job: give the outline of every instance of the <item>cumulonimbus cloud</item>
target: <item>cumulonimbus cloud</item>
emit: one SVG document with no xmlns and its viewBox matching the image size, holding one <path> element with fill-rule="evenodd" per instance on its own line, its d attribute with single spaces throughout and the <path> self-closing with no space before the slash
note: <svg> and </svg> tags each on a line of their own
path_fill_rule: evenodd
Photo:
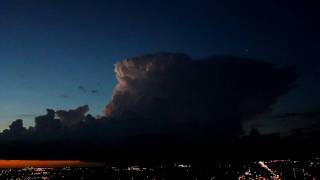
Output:
<svg viewBox="0 0 320 180">
<path fill-rule="evenodd" d="M 87 158 L 103 157 L 111 154 L 118 158 L 128 154 L 127 148 L 134 157 L 147 157 L 146 153 L 156 157 L 167 156 L 165 152 L 170 152 L 173 158 L 182 153 L 188 157 L 192 154 L 212 156 L 213 152 L 220 155 L 218 149 L 229 156 L 228 150 L 233 149 L 226 145 L 239 145 L 250 150 L 254 148 L 257 142 L 267 144 L 281 142 L 276 136 L 266 136 L 254 135 L 239 137 L 242 130 L 242 122 L 267 111 L 277 102 L 278 98 L 289 91 L 297 76 L 294 69 L 239 57 L 213 57 L 196 61 L 184 54 L 159 53 L 129 59 L 118 62 L 115 66 L 115 71 L 118 82 L 114 90 L 112 99 L 105 108 L 105 117 L 94 118 L 90 115 L 86 115 L 89 110 L 88 106 L 81 106 L 75 109 L 67 110 L 57 110 L 47 109 L 47 114 L 35 117 L 35 127 L 24 128 L 22 120 L 14 121 L 9 128 L 0 133 L 0 154 L 8 153 L 10 157 L 19 157 L 19 153 L 23 152 L 23 156 L 28 153 L 34 157 L 47 158 L 61 158 L 66 157 Z M 17 141 L 24 142 L 23 146 L 15 145 Z M 318 144 L 318 139 L 311 141 Z M 287 146 L 283 144 L 279 150 Z M 7 147 L 14 147 L 7 151 Z"/>
<path fill-rule="evenodd" d="M 282 67 L 267 63 L 239 57 L 213 57 L 201 60 L 194 60 L 184 54 L 161 53 L 126 59 L 115 64 L 115 72 L 118 83 L 114 90 L 111 102 L 106 105 L 105 112 L 106 116 L 112 118 L 121 120 L 136 119 L 144 119 L 143 128 L 162 131 L 182 131 L 190 133 L 213 134 L 226 134 L 224 133 L 238 134 L 241 130 L 241 122 L 266 111 L 276 102 L 280 96 L 286 93 L 292 88 L 291 84 L 296 80 L 297 75 L 292 68 Z"/>
</svg>

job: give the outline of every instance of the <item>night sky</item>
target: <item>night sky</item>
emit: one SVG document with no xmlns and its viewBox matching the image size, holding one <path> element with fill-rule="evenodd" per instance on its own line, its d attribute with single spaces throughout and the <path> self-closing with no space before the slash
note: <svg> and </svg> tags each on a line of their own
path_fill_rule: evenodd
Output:
<svg viewBox="0 0 320 180">
<path fill-rule="evenodd" d="M 114 73 L 114 64 L 120 60 L 154 52 L 177 52 L 186 53 L 196 59 L 216 55 L 228 55 L 248 57 L 261 61 L 276 63 L 280 65 L 296 65 L 297 70 L 300 75 L 295 88 L 282 98 L 273 108 L 273 115 L 290 112 L 303 112 L 316 110 L 320 108 L 320 64 L 318 52 L 319 48 L 319 12 L 316 12 L 315 1 L 238 1 L 205 1 L 197 0 L 193 1 L 119 0 L 112 1 L 32 0 L 25 1 L 11 0 L 3 0 L 0 5 L 0 129 L 5 129 L 14 119 L 23 118 L 26 126 L 33 125 L 33 118 L 45 113 L 45 108 L 62 109 L 72 109 L 87 103 L 90 107 L 90 113 L 94 115 L 101 115 L 104 107 L 111 98 L 116 81 Z M 301 126 L 306 126 L 304 122 L 291 124 L 273 119 L 268 114 L 260 121 L 252 121 L 248 123 L 248 127 L 258 127 L 267 132 L 280 131 Z"/>
</svg>

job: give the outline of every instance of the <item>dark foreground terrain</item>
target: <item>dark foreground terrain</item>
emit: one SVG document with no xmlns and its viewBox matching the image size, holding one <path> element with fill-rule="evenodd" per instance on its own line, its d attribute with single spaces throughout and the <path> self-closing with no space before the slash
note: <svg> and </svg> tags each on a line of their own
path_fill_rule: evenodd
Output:
<svg viewBox="0 0 320 180">
<path fill-rule="evenodd" d="M 152 180 L 165 179 L 209 179 L 237 179 L 241 180 L 250 179 L 320 179 L 320 158 L 313 158 L 308 160 L 290 160 L 292 159 L 282 160 L 240 161 L 235 162 L 227 161 L 214 161 L 210 164 L 193 163 L 183 163 L 179 162 L 175 163 L 166 163 L 155 165 L 147 164 L 149 165 L 106 165 L 102 167 L 92 167 L 88 168 L 82 167 L 46 168 L 35 168 L 31 167 L 27 168 L 4 168 L 0 169 L 0 180 L 13 179 L 78 179 L 86 179 L 90 180 L 101 179 L 148 179 Z"/>
</svg>

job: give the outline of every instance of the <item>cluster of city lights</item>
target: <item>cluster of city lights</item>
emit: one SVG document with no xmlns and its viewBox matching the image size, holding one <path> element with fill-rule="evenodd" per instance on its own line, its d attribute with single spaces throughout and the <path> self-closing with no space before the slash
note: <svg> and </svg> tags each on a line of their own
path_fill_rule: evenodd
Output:
<svg viewBox="0 0 320 180">
<path fill-rule="evenodd" d="M 122 166 L 106 165 L 99 167 L 69 167 L 41 168 L 37 167 L 17 168 L 0 168 L 0 179 L 18 179 L 33 180 L 40 179 L 44 180 L 49 179 L 127 179 L 225 179 L 252 180 L 256 179 L 260 180 L 269 179 L 273 180 L 290 179 L 320 179 L 320 162 L 319 158 L 313 158 L 315 159 L 302 161 L 296 160 L 272 160 L 254 161 L 234 162 L 222 161 L 203 164 L 199 163 L 192 164 L 184 163 L 171 163 L 145 166 L 139 165 Z"/>
</svg>

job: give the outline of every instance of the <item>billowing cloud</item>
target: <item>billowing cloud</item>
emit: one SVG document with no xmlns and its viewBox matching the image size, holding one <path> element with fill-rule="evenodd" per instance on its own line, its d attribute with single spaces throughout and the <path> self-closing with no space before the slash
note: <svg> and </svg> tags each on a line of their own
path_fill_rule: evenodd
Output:
<svg viewBox="0 0 320 180">
<path fill-rule="evenodd" d="M 105 111 L 106 116 L 117 119 L 144 119 L 144 128 L 153 131 L 178 131 L 190 133 L 199 133 L 203 135 L 224 135 L 228 134 L 235 135 L 241 132 L 241 122 L 245 120 L 249 120 L 253 117 L 269 110 L 272 105 L 277 102 L 278 98 L 282 95 L 288 92 L 291 88 L 291 84 L 298 77 L 292 68 L 281 67 L 271 64 L 240 57 L 213 57 L 201 60 L 193 60 L 185 54 L 158 53 L 124 60 L 115 64 L 115 72 L 118 83 L 114 90 L 111 102 L 106 106 Z"/>
<path fill-rule="evenodd" d="M 9 128 L 0 134 L 0 155 L 7 153 L 7 157 L 19 157 L 19 152 L 22 158 L 28 153 L 35 158 L 101 158 L 112 154 L 113 158 L 136 157 L 159 157 L 164 156 L 168 159 L 167 152 L 175 158 L 179 156 L 194 154 L 212 156 L 213 151 L 218 156 L 220 151 L 229 156 L 234 149 L 229 146 L 253 150 L 257 143 L 262 146 L 261 142 L 267 147 L 274 148 L 268 145 L 277 142 L 277 153 L 287 145 L 276 136 L 265 136 L 254 132 L 248 137 L 239 135 L 242 131 L 242 122 L 270 110 L 272 105 L 276 103 L 279 97 L 289 91 L 297 76 L 293 69 L 239 57 L 215 57 L 199 60 L 194 60 L 183 54 L 160 53 L 133 58 L 118 62 L 115 66 L 116 77 L 118 82 L 114 90 L 112 99 L 105 108 L 105 117 L 95 117 L 88 115 L 89 107 L 83 106 L 69 110 L 47 110 L 47 115 L 35 117 L 35 127 L 25 129 L 21 120 L 15 121 Z M 16 141 L 23 142 L 23 146 L 17 145 Z M 7 151 L 7 147 L 14 147 Z"/>
<path fill-rule="evenodd" d="M 23 126 L 23 120 L 19 119 L 18 119 L 14 121 L 13 121 L 9 127 L 9 129 L 10 133 L 17 134 L 19 135 L 26 131 L 26 130 Z"/>
<path fill-rule="evenodd" d="M 53 132 L 58 130 L 59 129 L 60 129 L 61 124 L 59 120 L 57 119 L 55 119 L 55 111 L 51 109 L 47 109 L 47 114 L 42 116 L 39 116 L 35 118 L 35 130 L 39 132 L 45 132 L 45 133 L 49 132 Z"/>
<path fill-rule="evenodd" d="M 56 111 L 56 114 L 57 116 L 60 120 L 62 124 L 62 125 L 67 126 L 71 126 L 77 124 L 85 119 L 85 116 L 89 109 L 88 105 L 83 105 L 85 106 L 81 106 L 73 110 L 66 111 L 64 110 L 60 110 Z"/>
<path fill-rule="evenodd" d="M 60 110 L 56 111 L 52 109 L 47 109 L 47 113 L 46 115 L 38 116 L 35 118 L 35 130 L 38 132 L 53 132 L 61 129 L 61 127 L 67 127 L 75 125 L 84 120 L 85 118 L 86 113 L 89 111 L 89 107 L 86 105 L 78 107 L 78 108 L 66 111 L 67 110 Z"/>
</svg>

